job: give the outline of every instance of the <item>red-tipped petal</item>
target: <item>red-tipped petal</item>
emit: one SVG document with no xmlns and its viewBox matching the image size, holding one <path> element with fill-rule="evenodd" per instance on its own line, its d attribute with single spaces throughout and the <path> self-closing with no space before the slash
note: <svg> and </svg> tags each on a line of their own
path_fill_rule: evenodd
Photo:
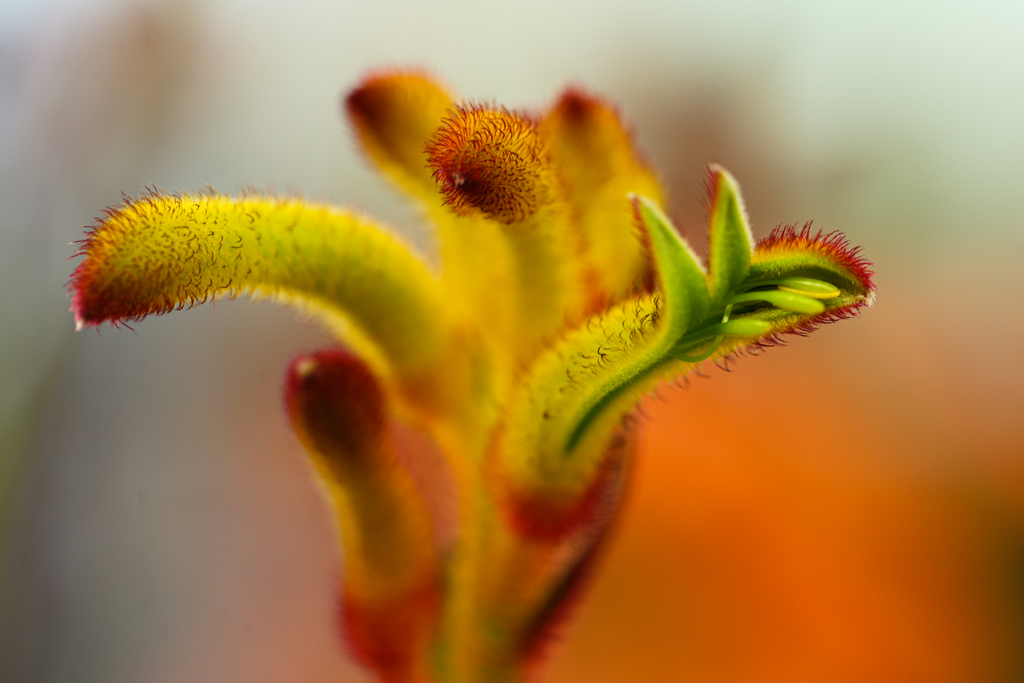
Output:
<svg viewBox="0 0 1024 683">
<path fill-rule="evenodd" d="M 795 224 L 778 226 L 767 236 L 756 243 L 753 262 L 758 263 L 790 253 L 794 254 L 804 252 L 815 253 L 845 268 L 858 282 L 863 291 L 873 295 L 876 290 L 872 265 L 861 253 L 861 247 L 853 247 L 843 233 L 837 231 L 826 233 L 820 230 L 814 232 L 810 221 L 798 230 Z"/>
<path fill-rule="evenodd" d="M 433 199 L 437 194 L 431 171 L 426 162 L 425 144 L 441 124 L 452 103 L 447 90 L 427 75 L 413 71 L 397 71 L 372 74 L 345 97 L 344 108 L 362 148 L 384 173 L 401 186 L 419 197 Z"/>
<path fill-rule="evenodd" d="M 631 445 L 625 434 L 620 433 L 614 437 L 604 453 L 601 462 L 596 465 L 588 481 L 581 486 L 570 489 L 553 486 L 549 488 L 537 487 L 527 489 L 501 469 L 500 461 L 496 458 L 491 464 L 490 473 L 491 486 L 510 526 L 522 537 L 549 542 L 557 542 L 582 529 L 601 526 L 609 517 L 621 489 L 623 472 L 631 455 Z"/>
<path fill-rule="evenodd" d="M 384 396 L 379 383 L 363 362 L 344 351 L 331 349 L 296 358 L 288 369 L 285 392 L 286 409 L 301 440 L 311 449 L 320 454 L 339 477 L 355 476 L 367 468 L 395 467 L 396 462 L 386 443 L 387 417 L 384 404 Z"/>
</svg>

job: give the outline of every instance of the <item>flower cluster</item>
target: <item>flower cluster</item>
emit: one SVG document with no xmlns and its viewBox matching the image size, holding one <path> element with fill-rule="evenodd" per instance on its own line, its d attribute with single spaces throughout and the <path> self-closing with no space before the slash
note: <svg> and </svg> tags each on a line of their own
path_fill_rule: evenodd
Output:
<svg viewBox="0 0 1024 683">
<path fill-rule="evenodd" d="M 77 325 L 121 324 L 225 296 L 267 297 L 296 304 L 323 320 L 347 345 L 296 358 L 287 373 L 287 414 L 326 486 L 344 550 L 343 623 L 352 652 L 385 681 L 514 681 L 526 676 L 596 561 L 628 476 L 633 447 L 628 417 L 645 394 L 699 366 L 850 315 L 874 300 L 871 266 L 839 235 L 782 227 L 754 245 L 736 182 L 724 169 L 712 165 L 707 186 L 708 262 L 702 263 L 664 215 L 662 189 L 615 110 L 599 98 L 570 88 L 541 116 L 453 99 L 444 87 L 422 74 L 401 72 L 371 76 L 345 98 L 344 108 L 365 154 L 420 207 L 437 230 L 441 264 L 437 272 L 391 233 L 361 215 L 288 197 L 146 194 L 107 211 L 85 237 L 69 287 Z M 457 487 L 459 520 L 456 541 L 440 543 L 424 492 L 397 457 L 388 432 L 389 419 L 400 419 L 429 434 L 445 456 Z"/>
</svg>

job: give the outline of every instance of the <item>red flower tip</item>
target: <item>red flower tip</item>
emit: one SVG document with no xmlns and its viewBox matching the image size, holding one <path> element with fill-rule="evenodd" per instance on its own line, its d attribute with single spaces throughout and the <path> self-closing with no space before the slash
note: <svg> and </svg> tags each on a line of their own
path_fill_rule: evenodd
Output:
<svg viewBox="0 0 1024 683">
<path fill-rule="evenodd" d="M 387 422 L 383 393 L 377 380 L 361 360 L 340 349 L 327 349 L 308 355 L 298 356 L 288 368 L 285 391 L 285 404 L 293 424 L 301 437 L 315 451 L 329 458 L 342 455 L 348 460 L 378 456 L 383 451 L 378 446 L 384 438 Z M 352 461 L 349 465 L 360 464 Z"/>
<path fill-rule="evenodd" d="M 399 74 L 375 74 L 368 77 L 345 97 L 342 104 L 345 112 L 352 121 L 359 127 L 375 128 L 379 126 L 381 121 L 386 121 L 393 111 L 393 100 L 400 92 L 395 86 L 403 79 Z"/>
<path fill-rule="evenodd" d="M 167 269 L 161 267 L 124 269 L 112 262 L 125 243 L 134 237 L 130 218 L 140 205 L 160 198 L 162 193 L 154 187 L 147 187 L 139 200 L 123 194 L 121 203 L 103 210 L 102 214 L 88 227 L 85 238 L 76 242 L 77 250 L 70 258 L 85 257 L 76 267 L 65 286 L 71 301 L 70 310 L 75 317 L 76 329 L 110 323 L 117 327 L 129 321 L 138 321 L 150 314 L 160 314 L 206 301 L 207 297 L 197 291 L 184 293 L 183 300 L 175 300 L 175 292 L 162 291 Z"/>
<path fill-rule="evenodd" d="M 876 289 L 872 264 L 862 256 L 860 247 L 853 247 L 843 233 L 836 231 L 825 233 L 821 230 L 813 231 L 811 222 L 807 222 L 803 227 L 797 230 L 796 224 L 778 226 L 767 236 L 757 242 L 754 253 L 767 255 L 792 250 L 808 251 L 815 252 L 849 270 L 859 283 L 868 297 L 862 305 L 870 305 L 873 301 Z"/>
<path fill-rule="evenodd" d="M 478 105 L 454 107 L 426 147 L 428 163 L 447 204 L 459 215 L 466 215 L 476 209 L 505 224 L 517 223 L 528 218 L 554 199 L 549 156 L 546 144 L 537 131 L 537 123 L 523 114 Z"/>
<path fill-rule="evenodd" d="M 374 70 L 366 74 L 360 83 L 345 96 L 343 103 L 346 112 L 351 115 L 371 120 L 387 113 L 385 108 L 392 104 L 394 99 L 408 94 L 407 85 L 413 82 L 422 83 L 435 81 L 434 76 L 424 69 L 382 69 Z"/>
<path fill-rule="evenodd" d="M 422 153 L 421 146 L 409 144 L 411 138 L 419 136 L 420 145 L 427 138 L 449 106 L 450 100 L 443 87 L 426 70 L 389 70 L 371 73 L 343 99 L 344 111 L 360 133 L 362 142 L 379 146 L 383 152 L 401 159 L 411 151 Z M 428 130 L 422 130 L 425 125 L 431 126 Z"/>
<path fill-rule="evenodd" d="M 387 601 L 368 604 L 350 591 L 345 591 L 340 599 L 339 622 L 341 636 L 355 659 L 379 672 L 383 681 L 400 681 L 423 680 L 415 674 L 424 663 L 419 659 L 429 644 L 430 636 L 436 623 L 441 601 L 437 577 L 431 574 L 418 584 Z"/>
<path fill-rule="evenodd" d="M 583 123 L 598 116 L 607 111 L 615 115 L 616 111 L 612 105 L 599 96 L 593 94 L 578 86 L 570 86 L 564 90 L 555 105 L 553 110 L 565 118 L 568 122 L 576 124 Z"/>
</svg>

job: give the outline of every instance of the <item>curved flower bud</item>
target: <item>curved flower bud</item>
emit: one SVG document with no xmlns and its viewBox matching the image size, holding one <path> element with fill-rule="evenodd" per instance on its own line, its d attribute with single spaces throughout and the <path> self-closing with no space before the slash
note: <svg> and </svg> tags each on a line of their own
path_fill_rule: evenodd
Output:
<svg viewBox="0 0 1024 683">
<path fill-rule="evenodd" d="M 540 130 L 549 138 L 553 161 L 569 202 L 571 223 L 583 264 L 589 311 L 595 312 L 630 295 L 648 278 L 649 262 L 640 240 L 640 232 L 628 195 L 633 193 L 649 197 L 659 204 L 663 202 L 663 193 L 655 173 L 635 148 L 632 137 L 614 108 L 600 98 L 577 88 L 568 88 L 540 122 Z"/>
<path fill-rule="evenodd" d="M 536 123 L 522 115 L 502 109 L 492 109 L 481 106 L 457 106 L 443 122 L 427 146 L 427 160 L 446 202 L 458 215 L 468 215 L 475 209 L 505 225 L 522 223 L 556 200 L 555 179 L 547 145 L 537 131 Z"/>
<path fill-rule="evenodd" d="M 292 424 L 324 482 L 339 529 L 346 573 L 342 603 L 342 614 L 347 635 L 355 656 L 381 673 L 383 681 L 427 681 L 427 652 L 436 627 L 440 604 L 440 566 L 426 506 L 396 456 L 387 437 L 387 408 L 381 387 L 363 363 L 346 352 L 331 350 L 297 358 L 291 365 L 286 382 L 285 401 Z"/>
<path fill-rule="evenodd" d="M 441 123 L 452 104 L 451 98 L 444 88 L 425 75 L 412 72 L 396 72 L 371 75 L 347 95 L 344 101 L 344 108 L 354 128 L 361 147 L 385 174 L 398 185 L 415 196 L 430 203 L 440 201 L 431 171 L 426 162 L 424 145 Z"/>
<path fill-rule="evenodd" d="M 510 245 L 500 225 L 482 215 L 458 216 L 447 207 L 434 179 L 434 170 L 428 165 L 426 147 L 455 104 L 445 87 L 423 73 L 398 71 L 372 74 L 345 97 L 344 108 L 360 147 L 386 177 L 411 195 L 438 229 L 438 247 L 442 267 L 440 273 L 447 308 L 454 314 L 481 323 L 486 320 L 492 364 L 510 366 L 512 355 L 504 343 L 516 334 L 515 316 L 517 287 Z"/>
<path fill-rule="evenodd" d="M 518 361 L 532 357 L 538 345 L 563 327 L 566 319 L 578 318 L 583 306 L 579 260 L 575 259 L 568 224 L 568 213 L 554 168 L 547 140 L 538 130 L 536 122 L 522 114 L 477 105 L 455 107 L 427 145 L 428 162 L 448 206 L 458 216 L 484 216 L 501 226 L 511 252 L 518 301 L 514 345 Z"/>
<path fill-rule="evenodd" d="M 110 210 L 92 228 L 79 249 L 86 258 L 77 266 L 68 284 L 78 326 L 132 321 L 194 305 L 222 295 L 277 298 L 307 308 L 334 326 L 366 357 L 410 387 L 436 371 L 438 364 L 450 350 L 451 324 L 436 280 L 402 242 L 371 222 L 355 215 L 294 200 L 259 197 L 232 199 L 217 195 L 165 195 L 154 192 Z"/>
</svg>

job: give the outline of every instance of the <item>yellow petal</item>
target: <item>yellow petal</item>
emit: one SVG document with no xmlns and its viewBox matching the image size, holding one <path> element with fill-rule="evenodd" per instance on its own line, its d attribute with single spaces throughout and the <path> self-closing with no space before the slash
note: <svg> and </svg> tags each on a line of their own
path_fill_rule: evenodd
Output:
<svg viewBox="0 0 1024 683">
<path fill-rule="evenodd" d="M 446 303 L 454 316 L 474 320 L 491 340 L 496 358 L 512 355 L 508 346 L 516 328 L 514 318 L 516 287 L 509 245 L 498 226 L 481 215 L 466 217 L 457 216 L 443 204 L 444 198 L 433 177 L 434 170 L 428 165 L 425 148 L 454 104 L 446 89 L 427 76 L 416 72 L 393 72 L 370 76 L 345 98 L 345 109 L 361 147 L 387 177 L 413 197 L 426 212 L 437 228 Z"/>
<path fill-rule="evenodd" d="M 508 506 L 519 511 L 544 510 L 550 519 L 557 508 L 568 529 L 598 482 L 607 460 L 609 440 L 637 400 L 663 380 L 686 369 L 671 353 L 678 337 L 707 312 L 708 296 L 705 273 L 690 249 L 649 199 L 637 199 L 637 209 L 644 217 L 660 286 L 659 294 L 640 296 L 616 305 L 568 333 L 538 357 L 510 398 L 504 427 L 493 452 L 513 494 L 519 498 Z M 560 528 L 556 520 L 548 519 L 537 528 Z"/>
<path fill-rule="evenodd" d="M 452 100 L 444 88 L 427 76 L 413 72 L 396 72 L 370 76 L 345 98 L 345 110 L 356 132 L 361 147 L 388 177 L 409 193 L 430 204 L 437 204 L 440 200 L 424 150 L 427 141 L 439 126 L 452 104 Z"/>
<path fill-rule="evenodd" d="M 665 200 L 656 175 L 635 149 L 632 138 L 614 108 L 600 99 L 575 88 L 566 90 L 540 124 L 541 131 L 549 138 L 553 161 L 564 186 L 584 268 L 591 310 L 599 310 L 611 302 L 620 300 L 640 286 L 649 267 L 641 244 L 634 214 L 627 195 L 633 193 L 646 196 L 660 204 Z"/>
<path fill-rule="evenodd" d="M 653 296 L 647 295 L 615 306 L 572 331 L 539 356 L 510 398 L 506 416 L 492 452 L 504 487 L 505 508 L 513 525 L 527 535 L 545 537 L 570 533 L 586 515 L 587 504 L 602 488 L 603 473 L 615 461 L 609 461 L 609 439 L 643 392 L 653 389 L 664 372 L 651 363 L 663 356 L 658 351 L 658 305 Z M 572 436 L 583 419 L 587 420 L 582 436 Z"/>
</svg>

